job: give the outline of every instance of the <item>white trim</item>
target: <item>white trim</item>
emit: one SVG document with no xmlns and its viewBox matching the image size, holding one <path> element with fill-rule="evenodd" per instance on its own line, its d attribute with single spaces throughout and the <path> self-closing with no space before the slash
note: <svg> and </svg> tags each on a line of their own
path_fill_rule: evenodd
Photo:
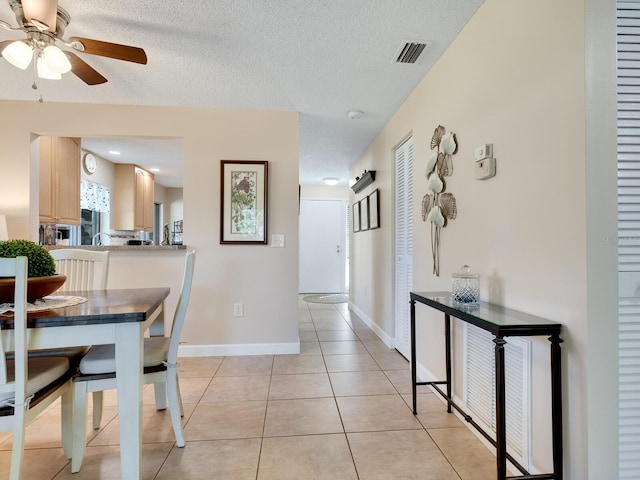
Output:
<svg viewBox="0 0 640 480">
<path fill-rule="evenodd" d="M 349 302 L 349 309 L 352 310 L 380 339 L 386 345 L 390 348 L 395 348 L 395 340 L 387 334 L 369 317 L 360 309 L 351 302 Z"/>
<path fill-rule="evenodd" d="M 300 346 L 299 342 L 293 342 L 291 343 L 283 343 L 245 344 L 232 344 L 210 345 L 179 345 L 178 357 L 196 357 L 219 356 L 235 356 L 258 355 L 283 354 L 300 354 Z"/>
</svg>

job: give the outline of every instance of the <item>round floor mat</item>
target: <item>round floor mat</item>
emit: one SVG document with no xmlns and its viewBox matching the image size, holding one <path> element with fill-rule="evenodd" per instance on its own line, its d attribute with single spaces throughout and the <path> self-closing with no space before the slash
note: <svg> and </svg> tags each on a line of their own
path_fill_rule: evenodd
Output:
<svg viewBox="0 0 640 480">
<path fill-rule="evenodd" d="M 344 294 L 316 294 L 314 295 L 308 295 L 303 297 L 304 301 L 312 303 L 335 304 L 348 302 L 348 295 Z"/>
</svg>

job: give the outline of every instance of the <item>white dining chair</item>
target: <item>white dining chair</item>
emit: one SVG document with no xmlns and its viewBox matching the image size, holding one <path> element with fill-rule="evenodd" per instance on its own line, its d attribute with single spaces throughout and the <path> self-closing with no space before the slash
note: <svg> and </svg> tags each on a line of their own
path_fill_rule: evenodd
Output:
<svg viewBox="0 0 640 480">
<path fill-rule="evenodd" d="M 168 398 L 168 406 L 177 446 L 181 448 L 185 446 L 181 422 L 183 411 L 179 390 L 177 356 L 180 337 L 190 297 L 196 252 L 190 249 L 186 254 L 184 271 L 181 290 L 173 319 L 170 336 L 144 338 L 144 384 L 166 384 L 166 389 L 162 391 Z M 101 418 L 102 402 L 95 404 L 96 393 L 102 395 L 102 391 L 116 388 L 116 376 L 115 345 L 94 345 L 80 363 L 80 373 L 74 377 L 73 447 L 71 473 L 79 472 L 83 459 L 86 441 L 86 425 L 87 393 L 94 392 L 94 423 L 96 418 L 96 409 L 100 410 L 97 415 Z M 121 424 L 120 428 L 127 428 Z"/>
<path fill-rule="evenodd" d="M 71 291 L 92 290 L 103 290 L 107 288 L 108 275 L 109 271 L 109 251 L 94 251 L 82 249 L 54 249 L 49 252 L 54 259 L 56 266 L 56 273 L 66 275 L 67 279 L 61 288 L 55 293 L 63 293 Z"/>
<path fill-rule="evenodd" d="M 109 251 L 95 251 L 83 249 L 54 249 L 49 252 L 53 258 L 56 266 L 56 273 L 66 275 L 66 282 L 53 294 L 59 294 L 73 291 L 94 290 L 105 290 L 107 286 L 109 270 Z M 29 352 L 30 356 L 48 355 L 67 356 L 73 365 L 77 366 L 82 358 L 89 350 L 89 346 L 52 349 Z M 102 395 L 95 394 L 93 398 L 94 404 L 98 404 L 99 408 L 93 412 L 101 412 Z M 99 428 L 101 417 L 94 414 L 93 425 L 95 429 Z"/>
<path fill-rule="evenodd" d="M 62 396 L 61 410 L 62 420 L 62 441 L 65 454 L 70 458 L 72 445 L 71 428 L 72 400 L 71 379 L 76 370 L 70 367 L 69 359 L 63 356 L 28 358 L 27 339 L 26 291 L 27 287 L 27 257 L 0 258 L 0 277 L 15 277 L 13 325 L 14 351 L 13 360 L 8 360 L 3 349 L 3 342 L 0 340 L 0 431 L 13 431 L 13 442 L 9 480 L 21 480 L 25 438 L 25 427 L 56 400 Z M 5 323 L 0 323 L 1 328 Z"/>
</svg>

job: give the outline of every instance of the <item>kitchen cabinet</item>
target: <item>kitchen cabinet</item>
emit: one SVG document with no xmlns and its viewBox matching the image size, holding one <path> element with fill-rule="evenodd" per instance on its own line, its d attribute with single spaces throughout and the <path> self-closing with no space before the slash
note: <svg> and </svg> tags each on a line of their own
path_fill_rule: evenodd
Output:
<svg viewBox="0 0 640 480">
<path fill-rule="evenodd" d="M 153 231 L 154 227 L 154 175 L 135 165 L 129 164 L 115 164 L 115 179 L 114 212 L 114 229 L 119 230 L 134 230 Z"/>
<path fill-rule="evenodd" d="M 80 224 L 80 139 L 76 138 L 40 136 L 39 141 L 39 155 L 40 159 L 39 174 L 39 219 L 41 223 L 50 223 L 76 225 Z"/>
</svg>

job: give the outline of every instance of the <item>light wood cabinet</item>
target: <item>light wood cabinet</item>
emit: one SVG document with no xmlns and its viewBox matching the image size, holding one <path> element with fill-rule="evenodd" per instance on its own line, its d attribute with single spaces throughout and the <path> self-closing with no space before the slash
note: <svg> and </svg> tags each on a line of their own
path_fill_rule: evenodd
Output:
<svg viewBox="0 0 640 480">
<path fill-rule="evenodd" d="M 80 224 L 80 139 L 76 138 L 41 136 L 39 140 L 40 159 L 39 174 L 39 218 L 41 223 L 51 223 L 75 225 Z"/>
<path fill-rule="evenodd" d="M 114 225 L 115 230 L 136 230 L 153 231 L 154 225 L 154 175 L 135 165 L 127 164 L 115 164 Z"/>
</svg>

